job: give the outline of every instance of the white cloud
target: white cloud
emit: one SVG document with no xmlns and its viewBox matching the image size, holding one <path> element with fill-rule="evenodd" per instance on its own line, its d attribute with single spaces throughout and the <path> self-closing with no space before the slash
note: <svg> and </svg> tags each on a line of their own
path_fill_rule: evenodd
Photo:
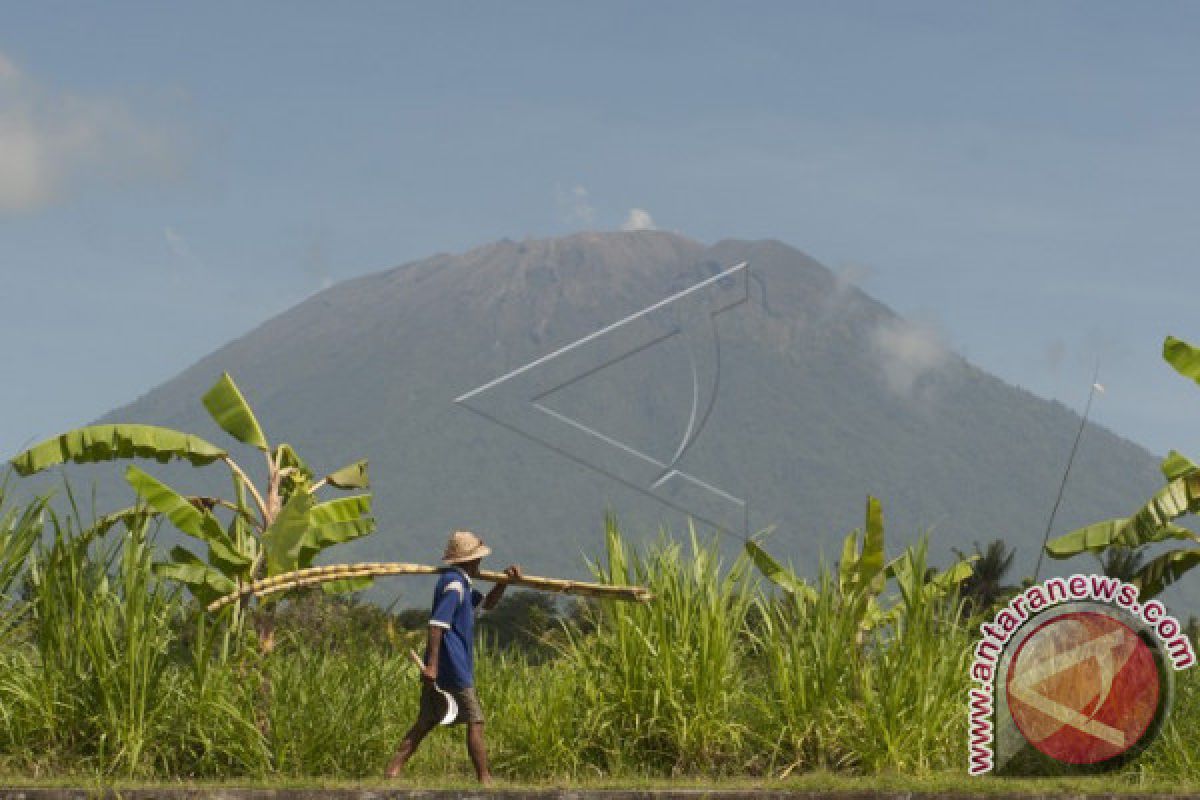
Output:
<svg viewBox="0 0 1200 800">
<path fill-rule="evenodd" d="M 930 323 L 894 318 L 881 322 L 872 333 L 872 342 L 879 358 L 883 375 L 889 389 L 902 397 L 914 396 L 919 379 L 940 369 L 950 362 L 951 353 L 937 327 Z"/>
<path fill-rule="evenodd" d="M 135 118 L 120 100 L 100 97 L 84 97 L 48 89 L 32 80 L 0 52 L 0 214 L 29 211 L 59 200 L 69 191 L 88 179 L 119 180 L 170 175 L 175 169 L 175 152 L 166 133 Z"/>
<path fill-rule="evenodd" d="M 595 209 L 591 204 L 589 193 L 587 189 L 581 185 L 576 185 L 567 190 L 560 186 L 556 188 L 556 199 L 560 214 L 565 223 L 572 226 L 579 226 L 589 229 L 594 226 L 596 214 Z"/>
<path fill-rule="evenodd" d="M 622 224 L 621 229 L 625 231 L 656 230 L 657 227 L 650 213 L 641 208 L 631 208 L 625 220 Z"/>
</svg>

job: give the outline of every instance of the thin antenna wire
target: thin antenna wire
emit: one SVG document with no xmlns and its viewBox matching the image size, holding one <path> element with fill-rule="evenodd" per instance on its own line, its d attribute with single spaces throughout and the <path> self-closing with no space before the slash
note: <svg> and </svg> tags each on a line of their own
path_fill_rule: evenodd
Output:
<svg viewBox="0 0 1200 800">
<path fill-rule="evenodd" d="M 1099 359 L 1097 359 L 1092 382 L 1083 416 L 1072 446 L 1069 457 L 1053 508 L 1048 521 L 1039 553 L 1032 582 L 1037 582 L 1049 537 L 1066 488 L 1069 476 L 1082 436 L 1087 424 L 1094 398 L 1100 386 L 1098 382 L 1099 376 Z"/>
</svg>

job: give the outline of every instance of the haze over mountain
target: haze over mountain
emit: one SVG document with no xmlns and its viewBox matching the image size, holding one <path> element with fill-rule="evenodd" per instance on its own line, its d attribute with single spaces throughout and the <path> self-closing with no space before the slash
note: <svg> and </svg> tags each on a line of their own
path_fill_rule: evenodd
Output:
<svg viewBox="0 0 1200 800">
<path fill-rule="evenodd" d="M 722 241 L 709 246 L 666 232 L 583 233 L 559 239 L 495 242 L 460 255 L 443 254 L 330 287 L 215 352 L 103 420 L 162 424 L 228 442 L 208 418 L 198 399 L 223 370 L 234 375 L 270 436 L 294 444 L 318 472 L 363 456 L 370 458 L 379 532 L 328 553 L 333 560 L 435 560 L 448 530 L 467 527 L 482 533 L 502 562 L 517 561 L 538 574 L 584 574 L 581 552 L 598 553 L 605 509 L 614 510 L 628 532 L 643 540 L 665 525 L 678 536 L 686 531 L 684 514 L 453 402 L 459 396 L 741 262 L 749 264 L 749 300 L 718 315 L 720 378 L 712 414 L 677 467 L 731 494 L 749 499 L 751 530 L 775 526 L 768 548 L 811 572 L 820 553 L 833 562 L 844 533 L 860 524 L 866 494 L 883 499 L 891 550 L 931 529 L 936 562 L 950 551 L 1001 536 L 1019 548 L 1018 569 L 1031 569 L 1079 419 L 1075 412 L 1005 383 L 947 350 L 929 328 L 907 321 L 798 250 L 776 241 Z M 667 462 L 684 435 L 692 400 L 692 375 L 683 341 L 677 335 L 572 385 L 544 401 L 558 411 Z M 1159 485 L 1157 459 L 1141 447 L 1095 425 L 1085 433 L 1057 529 L 1127 513 Z M 154 468 L 181 488 L 225 488 L 218 469 Z M 113 470 L 88 468 L 89 479 Z"/>
</svg>

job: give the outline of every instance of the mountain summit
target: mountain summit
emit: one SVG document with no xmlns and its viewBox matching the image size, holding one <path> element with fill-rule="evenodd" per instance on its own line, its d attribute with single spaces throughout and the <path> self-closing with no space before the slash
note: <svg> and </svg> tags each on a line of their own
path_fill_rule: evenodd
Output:
<svg viewBox="0 0 1200 800">
<path fill-rule="evenodd" d="M 269 434 L 289 440 L 321 470 L 363 456 L 370 458 L 379 533 L 339 550 L 336 558 L 431 560 L 449 530 L 466 527 L 480 533 L 504 561 L 520 561 L 530 572 L 581 574 L 581 552 L 598 552 L 604 512 L 611 508 L 632 534 L 651 535 L 662 525 L 681 533 L 687 518 L 658 500 L 455 402 L 458 397 L 746 261 L 748 300 L 715 316 L 721 369 L 711 414 L 675 467 L 749 503 L 750 530 L 776 527 L 769 548 L 809 569 L 822 552 L 831 563 L 844 533 L 860 524 L 866 494 L 881 497 L 893 546 L 930 529 L 936 555 L 1001 536 L 1020 549 L 1019 569 L 1031 568 L 1079 418 L 1074 412 L 998 380 L 950 351 L 927 329 L 906 320 L 801 252 L 780 242 L 728 240 L 709 246 L 663 231 L 579 234 L 555 239 L 495 242 L 460 255 L 443 254 L 335 285 L 231 342 L 105 420 L 157 423 L 218 437 L 198 400 L 223 370 L 234 375 Z M 545 407 L 667 463 L 686 434 L 693 400 L 693 373 L 686 344 L 676 335 L 542 398 Z M 1146 450 L 1094 425 L 1085 436 L 1057 528 L 1128 513 L 1158 485 L 1155 459 Z M 179 477 L 180 486 L 197 486 L 196 477 Z"/>
</svg>

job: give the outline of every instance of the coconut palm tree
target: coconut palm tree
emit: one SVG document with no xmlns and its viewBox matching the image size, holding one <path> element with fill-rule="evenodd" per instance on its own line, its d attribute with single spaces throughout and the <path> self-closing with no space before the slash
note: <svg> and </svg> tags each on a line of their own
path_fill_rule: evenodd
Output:
<svg viewBox="0 0 1200 800">
<path fill-rule="evenodd" d="M 1113 546 L 1098 556 L 1103 573 L 1107 576 L 1117 578 L 1127 583 L 1134 582 L 1144 565 L 1144 555 L 1136 549 L 1119 546 Z"/>
<path fill-rule="evenodd" d="M 993 540 L 984 548 L 976 541 L 973 546 L 975 559 L 972 574 L 963 582 L 961 590 L 966 612 L 970 614 L 987 611 L 1008 598 L 1018 587 L 1004 583 L 1011 570 L 1015 556 L 1015 548 L 1010 547 L 1004 540 L 998 538 Z M 960 559 L 965 557 L 958 552 Z"/>
</svg>

